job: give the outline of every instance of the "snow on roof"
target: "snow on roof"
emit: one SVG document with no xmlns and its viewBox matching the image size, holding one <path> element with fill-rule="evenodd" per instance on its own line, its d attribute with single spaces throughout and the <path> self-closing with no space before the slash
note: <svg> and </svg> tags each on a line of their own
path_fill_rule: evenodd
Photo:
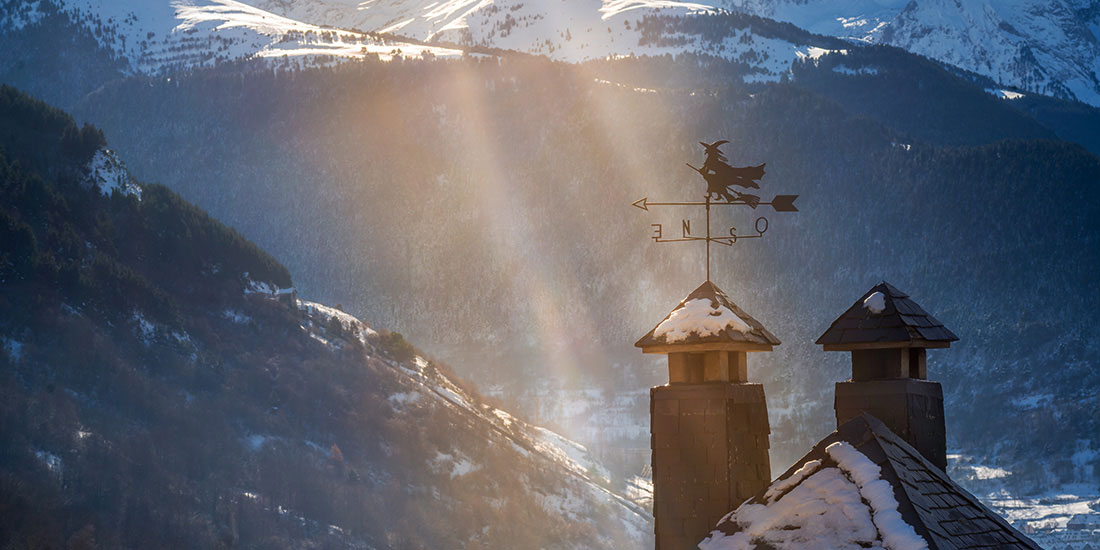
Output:
<svg viewBox="0 0 1100 550">
<path fill-rule="evenodd" d="M 719 334 L 728 328 L 743 333 L 749 332 L 752 328 L 729 309 L 705 297 L 688 301 L 680 308 L 672 312 L 669 317 L 658 325 L 653 333 L 655 338 L 663 338 L 670 343 L 684 340 L 693 333 L 701 337 Z"/>
<path fill-rule="evenodd" d="M 792 475 L 769 488 L 761 504 L 749 500 L 726 518 L 741 525 L 741 530 L 730 535 L 717 530 L 699 546 L 704 550 L 751 550 L 763 542 L 778 550 L 806 548 L 912 550 L 928 549 L 927 543 L 902 518 L 890 484 L 880 478 L 880 468 L 850 444 L 838 440 L 827 447 L 828 461 L 818 460 L 808 461 Z"/>
<path fill-rule="evenodd" d="M 872 416 L 864 414 L 844 424 L 818 444 L 776 481 L 725 517 L 707 539 L 698 545 L 702 550 L 767 549 L 779 550 L 842 549 L 913 550 L 928 549 L 939 550 L 989 548 L 1038 550 L 1038 546 L 954 482 L 943 472 Z"/>
<path fill-rule="evenodd" d="M 754 349 L 768 349 L 781 343 L 763 325 L 731 301 L 728 296 L 708 280 L 692 292 L 660 323 L 636 343 L 637 348 L 672 344 L 707 343 L 729 343 L 750 345 Z"/>
<path fill-rule="evenodd" d="M 863 307 L 873 314 L 881 314 L 885 309 L 885 296 L 881 291 L 876 291 L 863 300 Z"/>
</svg>

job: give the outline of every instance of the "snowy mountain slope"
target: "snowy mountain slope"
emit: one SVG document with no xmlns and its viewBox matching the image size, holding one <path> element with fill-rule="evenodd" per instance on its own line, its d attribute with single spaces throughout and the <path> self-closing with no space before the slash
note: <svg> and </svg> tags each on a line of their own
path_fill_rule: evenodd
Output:
<svg viewBox="0 0 1100 550">
<path fill-rule="evenodd" d="M 989 0 L 979 3 L 963 3 L 952 0 L 912 0 L 882 33 L 880 41 L 987 76 L 1004 85 L 1064 99 L 1073 99 L 1100 106 L 1100 44 L 1094 31 L 1081 19 L 1069 0 Z"/>
<path fill-rule="evenodd" d="M 301 327 L 313 338 L 334 350 L 347 346 L 347 339 L 359 341 L 368 357 L 375 359 L 399 375 L 404 390 L 390 394 L 388 401 L 395 412 L 409 414 L 428 400 L 451 410 L 481 428 L 487 436 L 501 444 L 505 444 L 527 459 L 546 462 L 571 476 L 580 483 L 562 485 L 560 492 L 546 494 L 540 500 L 548 513 L 563 514 L 575 520 L 590 512 L 587 508 L 592 502 L 609 507 L 631 539 L 641 542 L 649 536 L 651 516 L 644 506 L 609 489 L 609 472 L 589 454 L 585 447 L 551 430 L 524 422 L 505 411 L 479 401 L 429 361 L 419 355 L 403 361 L 386 352 L 379 333 L 352 315 L 321 304 L 295 299 L 296 306 L 305 316 Z M 486 466 L 445 452 L 440 461 L 450 462 L 452 477 Z M 332 338 L 333 319 L 340 325 L 337 338 Z M 279 296 L 279 289 L 274 289 L 270 296 Z"/>
<path fill-rule="evenodd" d="M 769 80 L 777 80 L 798 56 L 797 52 L 812 45 L 757 32 L 748 27 L 727 29 L 721 36 L 706 37 L 689 33 L 648 33 L 639 23 L 644 17 L 656 15 L 690 15 L 711 11 L 707 5 L 696 3 L 666 2 L 574 0 L 563 4 L 532 2 L 521 0 L 498 0 L 492 5 L 469 15 L 464 38 L 467 43 L 485 45 L 549 56 L 554 59 L 576 62 L 609 57 L 676 54 L 687 52 L 711 54 L 728 59 L 744 59 Z"/>
<path fill-rule="evenodd" d="M 723 5 L 728 9 L 750 13 L 780 21 L 789 22 L 813 33 L 863 41 L 870 41 L 879 36 L 882 32 L 904 7 L 909 0 L 730 0 Z"/>
<path fill-rule="evenodd" d="M 280 14 L 316 23 L 399 34 L 425 40 L 438 40 L 462 44 L 500 48 L 547 56 L 554 59 L 575 62 L 609 57 L 640 55 L 656 56 L 688 52 L 709 54 L 750 63 L 765 80 L 778 80 L 798 57 L 797 53 L 817 44 L 789 40 L 748 28 L 729 28 L 720 36 L 705 37 L 689 33 L 654 34 L 637 25 L 644 18 L 654 16 L 685 16 L 716 12 L 715 3 L 668 0 L 569 0 L 562 2 L 539 2 L 516 0 L 433 2 L 389 2 L 382 0 L 351 2 L 336 0 L 313 2 L 287 2 L 283 0 L 253 0 L 253 4 Z"/>
<path fill-rule="evenodd" d="M 424 548 L 638 548 L 651 544 L 649 512 L 610 489 L 606 472 L 583 447 L 488 404 L 440 363 L 426 360 L 400 334 L 374 330 L 339 309 L 296 299 L 289 272 L 269 255 L 162 186 L 139 183 L 106 147 L 102 132 L 89 125 L 79 129 L 68 116 L 3 85 L 0 96 L 0 240 L 4 243 L 0 266 L 0 474 L 0 547 L 24 547 L 29 539 L 56 548 L 89 535 L 119 547 Z"/>
<path fill-rule="evenodd" d="M 1003 85 L 1064 99 L 1074 99 L 1093 105 L 1100 105 L 1100 44 L 1097 31 L 1100 2 L 1089 0 L 848 0 L 837 2 L 826 0 L 734 0 L 731 8 L 791 23 L 816 33 L 873 43 L 888 44 L 989 77 Z"/>
<path fill-rule="evenodd" d="M 354 29 L 389 32 L 426 40 L 446 36 L 453 37 L 453 31 L 461 31 L 466 26 L 465 17 L 469 14 L 492 4 L 492 0 L 448 0 L 443 2 L 372 0 L 321 0 L 306 2 L 291 0 L 253 0 L 251 4 L 266 10 L 299 20 Z"/>
<path fill-rule="evenodd" d="M 461 41 L 466 31 L 477 24 L 471 17 L 484 19 L 487 14 L 515 12 L 511 18 L 537 17 L 562 30 L 568 25 L 574 34 L 619 15 L 630 12 L 634 15 L 659 11 L 669 14 L 681 14 L 711 9 L 710 4 L 678 0 L 570 0 L 566 2 L 500 2 L 492 0 L 452 0 L 441 2 L 422 0 L 395 1 L 391 0 L 321 0 L 304 2 L 287 0 L 253 0 L 248 3 L 269 11 L 304 21 L 356 29 L 393 33 L 425 40 Z"/>
<path fill-rule="evenodd" d="M 417 39 L 509 49 L 575 62 L 614 56 L 704 53 L 751 64 L 764 80 L 778 80 L 800 49 L 823 45 L 806 38 L 798 41 L 754 29 L 730 27 L 707 36 L 690 33 L 657 33 L 638 23 L 647 17 L 699 16 L 729 9 L 785 22 L 817 34 L 872 44 L 887 44 L 983 75 L 1006 87 L 1100 106 L 1100 0 L 846 0 L 838 2 L 822 0 L 567 0 L 552 3 L 523 0 L 451 0 L 446 2 L 371 0 L 253 0 L 247 4 L 233 0 L 124 1 L 82 0 L 40 0 L 18 3 L 0 19 L 0 28 L 19 29 L 40 20 L 55 7 L 92 30 L 100 41 L 129 63 L 132 73 L 157 73 L 247 58 L 290 58 L 309 64 L 376 54 L 386 61 L 394 55 L 452 57 L 463 55 L 455 49 L 409 43 L 365 33 L 392 33 Z"/>
<path fill-rule="evenodd" d="M 440 57 L 455 57 L 463 55 L 460 50 L 414 44 L 362 33 L 320 27 L 285 18 L 233 0 L 161 0 L 153 1 L 131 0 L 39 0 L 35 2 L 18 3 L 0 18 L 0 28 L 11 31 L 35 25 L 57 11 L 90 30 L 99 42 L 128 64 L 130 73 L 159 74 L 173 70 L 186 69 L 251 58 L 290 58 L 306 64 L 328 63 L 335 59 L 356 59 L 371 55 L 388 60 L 399 54 L 410 57 L 429 55 Z"/>
<path fill-rule="evenodd" d="M 740 38 L 731 34 L 723 48 L 687 37 L 668 48 L 645 47 L 652 40 L 629 26 L 645 15 L 673 16 L 712 13 L 726 8 L 790 23 L 814 33 L 870 43 L 888 44 L 989 77 L 1005 86 L 1100 106 L 1100 44 L 1096 35 L 1100 25 L 1100 2 L 1093 0 L 703 0 L 696 2 L 649 0 L 567 0 L 563 2 L 456 0 L 448 2 L 316 0 L 312 1 L 253 0 L 258 7 L 313 23 L 397 33 L 426 40 L 434 39 L 519 50 L 574 61 L 614 55 L 657 55 L 687 51 L 716 54 L 733 60 L 742 50 L 729 47 Z"/>
</svg>

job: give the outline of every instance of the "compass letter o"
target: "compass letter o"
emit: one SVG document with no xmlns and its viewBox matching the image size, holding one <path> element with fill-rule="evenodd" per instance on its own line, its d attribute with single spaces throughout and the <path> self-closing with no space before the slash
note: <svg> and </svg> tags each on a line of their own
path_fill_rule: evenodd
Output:
<svg viewBox="0 0 1100 550">
<path fill-rule="evenodd" d="M 768 222 L 767 218 L 763 217 L 756 218 L 755 227 L 756 231 L 761 235 L 767 231 L 768 227 Z"/>
</svg>

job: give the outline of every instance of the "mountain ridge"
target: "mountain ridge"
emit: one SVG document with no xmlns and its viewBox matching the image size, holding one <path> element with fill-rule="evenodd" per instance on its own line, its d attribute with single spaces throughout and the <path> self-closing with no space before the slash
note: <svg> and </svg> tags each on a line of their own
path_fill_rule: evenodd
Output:
<svg viewBox="0 0 1100 550">
<path fill-rule="evenodd" d="M 747 13 L 794 24 L 813 33 L 865 43 L 890 45 L 983 75 L 1013 89 L 1100 106 L 1100 39 L 1094 29 L 1100 29 L 1100 4 L 1093 0 L 1042 2 L 1035 0 L 979 0 L 971 3 L 948 0 L 891 0 L 801 1 L 719 0 L 695 2 L 605 1 L 576 0 L 550 8 L 518 0 L 449 2 L 438 8 L 436 3 L 360 6 L 357 2 L 322 0 L 290 3 L 277 0 L 253 0 L 256 5 L 310 22 L 411 35 L 425 40 L 442 39 L 450 42 L 506 48 L 575 61 L 614 55 L 644 54 L 637 37 L 621 29 L 646 15 L 672 16 L 713 14 L 725 10 Z M 706 51 L 697 46 L 688 50 L 698 54 Z M 608 42 L 607 34 L 613 34 L 619 42 Z M 585 54 L 586 46 L 597 50 Z"/>
</svg>

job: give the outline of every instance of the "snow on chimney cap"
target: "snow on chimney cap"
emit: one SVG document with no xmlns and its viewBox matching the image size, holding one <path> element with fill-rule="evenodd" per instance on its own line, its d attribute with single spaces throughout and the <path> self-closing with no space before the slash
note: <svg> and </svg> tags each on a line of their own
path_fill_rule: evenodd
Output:
<svg viewBox="0 0 1100 550">
<path fill-rule="evenodd" d="M 829 328 L 815 343 L 823 345 L 825 351 L 849 351 L 863 349 L 914 347 L 916 348 L 946 348 L 954 341 L 959 340 L 957 336 L 900 290 L 883 281 L 867 292 L 831 324 Z"/>
<path fill-rule="evenodd" d="M 769 351 L 781 342 L 758 321 L 732 302 L 726 294 L 710 281 L 706 281 L 680 302 L 657 326 L 636 342 L 635 346 L 643 349 L 643 353 L 668 353 L 686 351 L 726 350 L 731 351 Z"/>
</svg>

